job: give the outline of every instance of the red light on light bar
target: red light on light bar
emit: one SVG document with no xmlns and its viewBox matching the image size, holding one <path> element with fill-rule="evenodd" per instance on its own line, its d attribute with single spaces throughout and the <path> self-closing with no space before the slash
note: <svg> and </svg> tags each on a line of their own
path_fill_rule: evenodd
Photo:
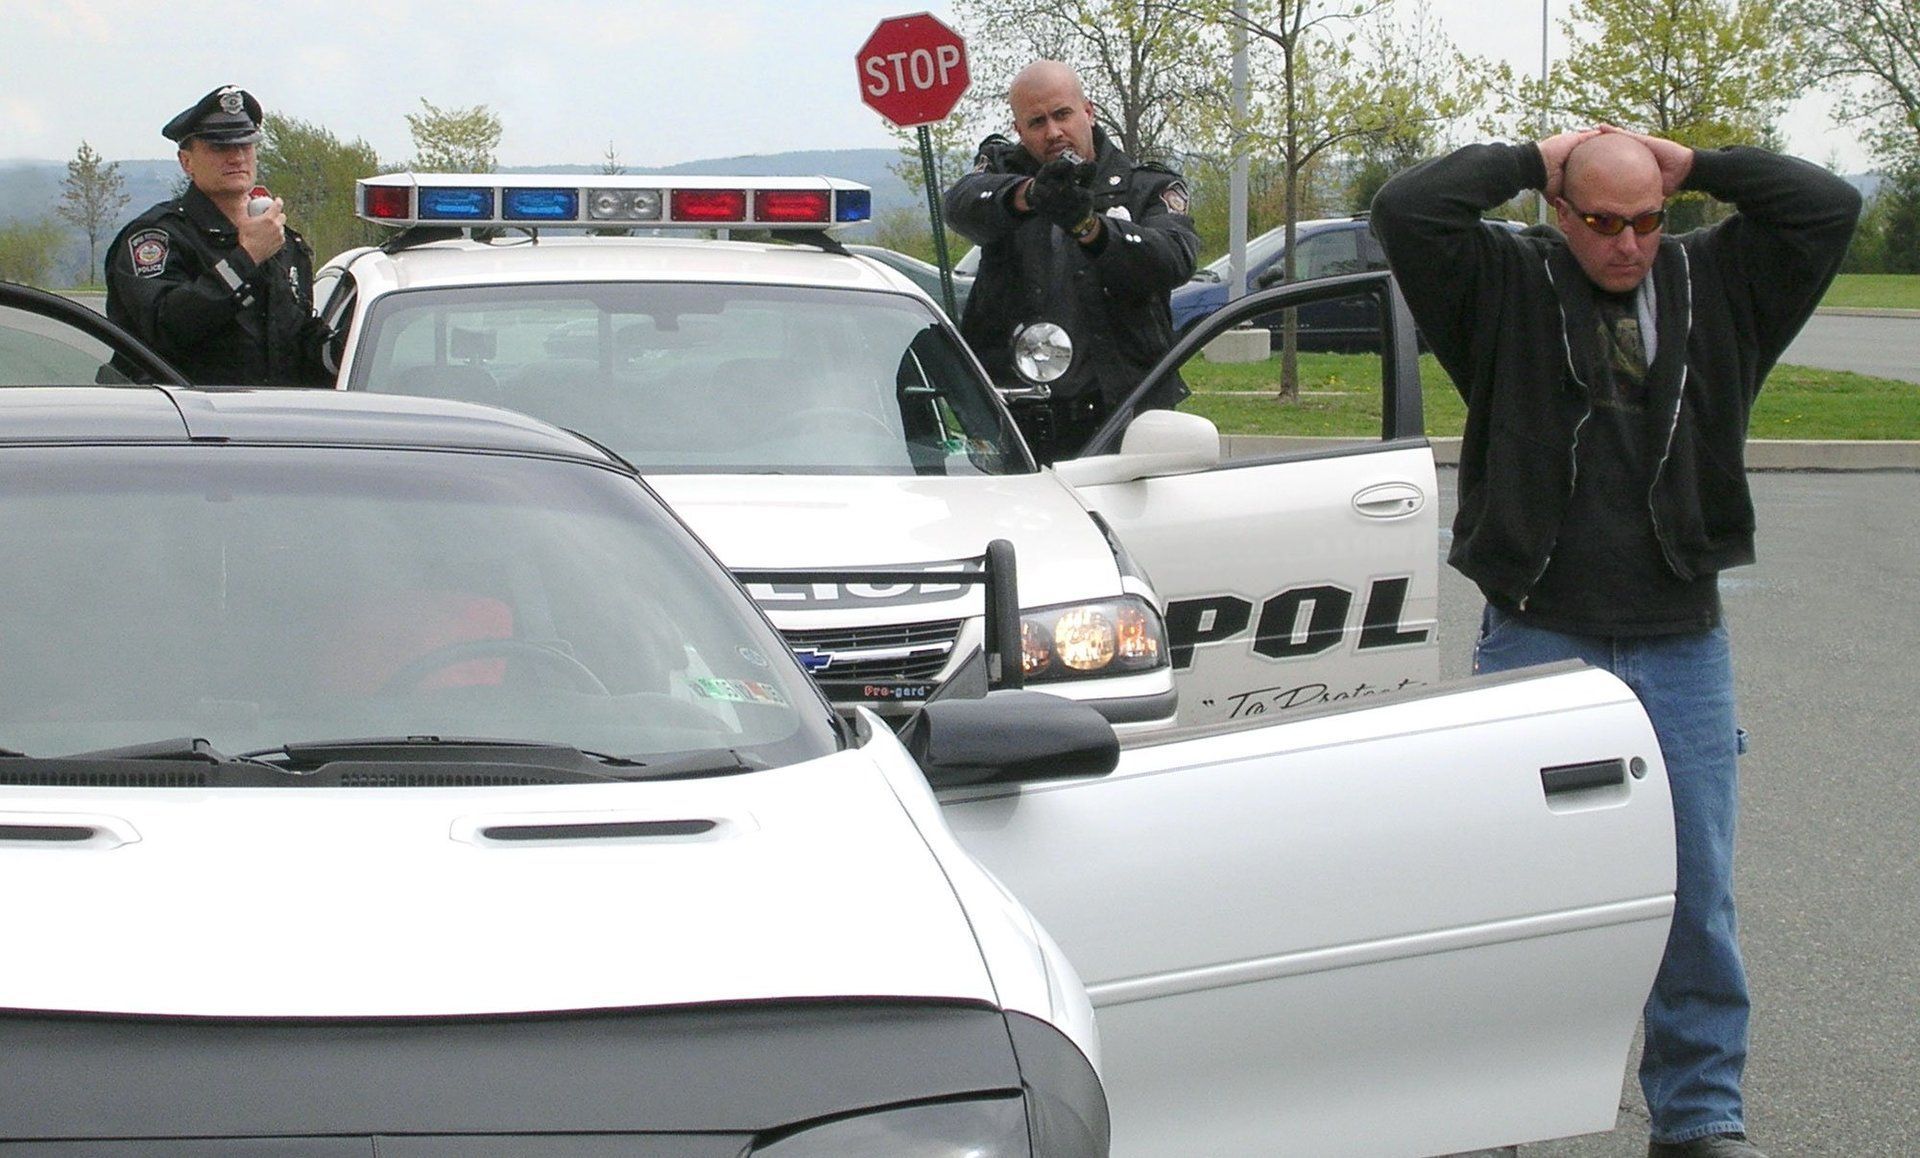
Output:
<svg viewBox="0 0 1920 1158">
<path fill-rule="evenodd" d="M 365 214 L 372 218 L 408 219 L 412 217 L 411 188 L 392 186 L 366 186 L 365 191 Z"/>
<path fill-rule="evenodd" d="M 754 193 L 754 216 L 757 221 L 772 222 L 814 222 L 825 223 L 830 220 L 831 195 L 824 191 L 801 191 L 759 190 Z"/>
<path fill-rule="evenodd" d="M 745 220 L 747 200 L 745 190 L 708 190 L 676 189 L 671 192 L 671 217 L 678 221 L 717 222 L 741 222 Z"/>
</svg>

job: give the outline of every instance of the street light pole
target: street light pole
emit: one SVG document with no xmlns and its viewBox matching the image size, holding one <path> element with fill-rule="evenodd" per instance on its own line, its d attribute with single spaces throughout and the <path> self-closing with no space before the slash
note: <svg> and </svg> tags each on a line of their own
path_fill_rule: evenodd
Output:
<svg viewBox="0 0 1920 1158">
<path fill-rule="evenodd" d="M 1547 135 L 1548 65 L 1549 0 L 1541 0 L 1541 35 L 1540 94 L 1537 139 L 1544 140 Z M 1537 200 L 1537 221 L 1544 225 L 1548 219 L 1546 195 L 1543 190 Z"/>
</svg>

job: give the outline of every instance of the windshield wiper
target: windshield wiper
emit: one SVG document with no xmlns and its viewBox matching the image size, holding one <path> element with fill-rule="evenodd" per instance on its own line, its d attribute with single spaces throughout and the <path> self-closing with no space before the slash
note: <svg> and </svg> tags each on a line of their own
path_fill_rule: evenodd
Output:
<svg viewBox="0 0 1920 1158">
<path fill-rule="evenodd" d="M 252 764 L 283 771 L 277 766 L 253 759 L 249 753 L 231 757 L 215 748 L 205 738 L 179 737 L 71 754 L 58 758 L 71 761 L 123 761 L 198 762 L 219 766 L 239 764 Z"/>
<path fill-rule="evenodd" d="M 292 743 L 243 753 L 241 758 L 268 764 L 291 773 L 309 774 L 341 762 L 354 765 L 428 765 L 452 769 L 468 765 L 510 766 L 552 776 L 556 782 L 618 780 L 624 777 L 605 769 L 637 766 L 636 762 L 624 757 L 585 750 L 561 743 L 412 735 Z"/>
</svg>

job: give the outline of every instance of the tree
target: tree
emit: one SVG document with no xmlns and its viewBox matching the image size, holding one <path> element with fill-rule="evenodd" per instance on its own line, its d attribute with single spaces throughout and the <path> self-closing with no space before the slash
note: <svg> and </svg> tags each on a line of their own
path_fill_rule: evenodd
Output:
<svg viewBox="0 0 1920 1158">
<path fill-rule="evenodd" d="M 1560 25 L 1571 46 L 1560 68 L 1551 74 L 1546 98 L 1529 102 L 1582 123 L 1616 123 L 1702 149 L 1771 138 L 1777 116 L 1799 89 L 1798 45 L 1771 0 L 1660 0 L 1630 7 L 1602 0 L 1577 0 L 1570 18 Z M 1527 82 L 1537 99 L 1538 80 Z"/>
<path fill-rule="evenodd" d="M 357 179 L 378 174 L 382 168 L 375 150 L 361 138 L 346 144 L 323 126 L 293 118 L 270 114 L 266 119 L 258 159 L 260 181 L 283 200 L 301 232 L 321 261 L 351 247 L 376 243 L 383 236 L 380 228 L 357 218 L 353 195 Z"/>
<path fill-rule="evenodd" d="M 1249 40 L 1250 81 L 1248 115 L 1237 124 L 1231 114 L 1215 117 L 1216 137 L 1233 147 L 1266 152 L 1279 160 L 1283 185 L 1285 241 L 1283 278 L 1296 277 L 1296 227 L 1308 202 L 1315 170 L 1331 159 L 1399 138 L 1420 141 L 1465 113 L 1479 100 L 1477 72 L 1432 30 L 1422 51 L 1438 54 L 1440 67 L 1412 67 L 1406 33 L 1387 24 L 1390 0 L 1368 0 L 1349 8 L 1334 8 L 1315 0 L 1250 0 L 1244 21 L 1225 0 L 1211 0 L 1210 16 L 1220 27 L 1243 29 Z M 1282 335 L 1281 402 L 1298 400 L 1297 344 L 1290 310 Z M 1454 82 L 1461 76 L 1471 80 L 1465 87 Z"/>
<path fill-rule="evenodd" d="M 1510 73 L 1503 72 L 1507 91 L 1519 95 L 1508 107 L 1511 112 L 1525 111 L 1529 136 L 1539 129 L 1532 119 L 1544 114 L 1564 125 L 1616 124 L 1703 149 L 1736 144 L 1777 144 L 1776 119 L 1804 79 L 1799 43 L 1773 0 L 1656 0 L 1627 7 L 1611 0 L 1578 0 L 1560 27 L 1570 46 L 1563 60 L 1551 70 L 1544 91 L 1537 77 L 1512 85 Z M 1696 226 L 1717 210 L 1703 194 L 1683 193 L 1670 206 L 1669 228 L 1677 232 Z"/>
<path fill-rule="evenodd" d="M 1095 109 L 1096 120 L 1121 148 L 1137 159 L 1167 161 L 1182 149 L 1204 108 L 1223 99 L 1220 62 L 1224 57 L 1224 42 L 1217 27 L 1193 13 L 1190 5 L 1164 0 L 1063 0 L 1039 5 L 993 0 L 955 0 L 954 11 L 968 42 L 971 83 L 964 117 L 970 124 L 992 126 L 988 131 L 1006 131 L 1010 120 L 1005 97 L 1015 75 L 1035 59 L 1057 59 L 1075 68 Z"/>
<path fill-rule="evenodd" d="M 423 113 L 406 115 L 413 139 L 416 156 L 411 163 L 412 169 L 422 172 L 491 173 L 496 167 L 495 153 L 502 135 L 500 118 L 483 104 L 467 108 L 443 109 L 422 98 Z"/>
<path fill-rule="evenodd" d="M 1843 89 L 1835 120 L 1868 122 L 1871 131 L 1867 141 L 1875 156 L 1891 169 L 1920 166 L 1920 9 L 1910 0 L 1785 0 L 1784 13 L 1809 48 L 1809 69 L 1816 80 L 1837 83 Z"/>
<path fill-rule="evenodd" d="M 20 219 L 0 225 L 0 279 L 44 288 L 48 287 L 56 255 L 66 236 L 58 221 L 49 216 L 33 220 Z"/>
<path fill-rule="evenodd" d="M 1447 128 L 1484 100 L 1491 81 L 1490 68 L 1459 53 L 1441 28 L 1425 0 L 1419 1 L 1402 24 L 1379 19 L 1363 30 L 1363 40 L 1376 71 L 1391 78 L 1400 91 L 1393 102 L 1400 107 L 1381 133 L 1360 137 L 1350 150 L 1353 164 L 1346 176 L 1346 207 L 1355 212 L 1367 211 L 1378 188 L 1397 172 L 1440 151 Z"/>
<path fill-rule="evenodd" d="M 114 228 L 120 212 L 130 200 L 116 162 L 107 162 L 83 139 L 73 160 L 69 161 L 60 201 L 55 210 L 59 217 L 80 229 L 87 236 L 89 247 L 87 270 L 90 283 L 100 270 L 97 254 L 98 240 Z"/>
</svg>

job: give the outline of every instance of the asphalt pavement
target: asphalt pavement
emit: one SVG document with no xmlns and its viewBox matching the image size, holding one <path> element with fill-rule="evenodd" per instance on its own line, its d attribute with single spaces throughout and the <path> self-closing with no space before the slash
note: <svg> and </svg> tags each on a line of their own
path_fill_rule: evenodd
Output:
<svg viewBox="0 0 1920 1158">
<path fill-rule="evenodd" d="M 1740 766 L 1742 801 L 1736 868 L 1742 937 L 1755 1005 L 1746 1085 L 1750 1132 L 1771 1158 L 1909 1158 L 1920 1153 L 1920 783 L 1920 681 L 1913 669 L 1920 660 L 1920 552 L 1913 537 L 1920 520 L 1920 474 L 1911 471 L 1755 472 L 1750 477 L 1757 508 L 1759 563 L 1722 575 L 1723 604 L 1733 640 L 1738 703 L 1754 744 Z M 1519 1158 L 1638 1158 L 1646 1152 L 1646 1111 L 1632 1075 L 1638 1044 L 1625 1062 L 1619 1122 L 1610 1133 L 1518 1147 Z M 1444 563 L 1449 537 L 1442 531 L 1440 621 L 1443 676 L 1466 674 L 1481 603 L 1477 590 Z M 1455 470 L 1441 470 L 1442 524 L 1451 525 Z"/>
<path fill-rule="evenodd" d="M 1878 310 L 1833 308 L 1817 311 L 1780 359 L 1783 363 L 1835 370 L 1848 370 L 1872 376 L 1920 383 L 1920 310 Z"/>
</svg>

